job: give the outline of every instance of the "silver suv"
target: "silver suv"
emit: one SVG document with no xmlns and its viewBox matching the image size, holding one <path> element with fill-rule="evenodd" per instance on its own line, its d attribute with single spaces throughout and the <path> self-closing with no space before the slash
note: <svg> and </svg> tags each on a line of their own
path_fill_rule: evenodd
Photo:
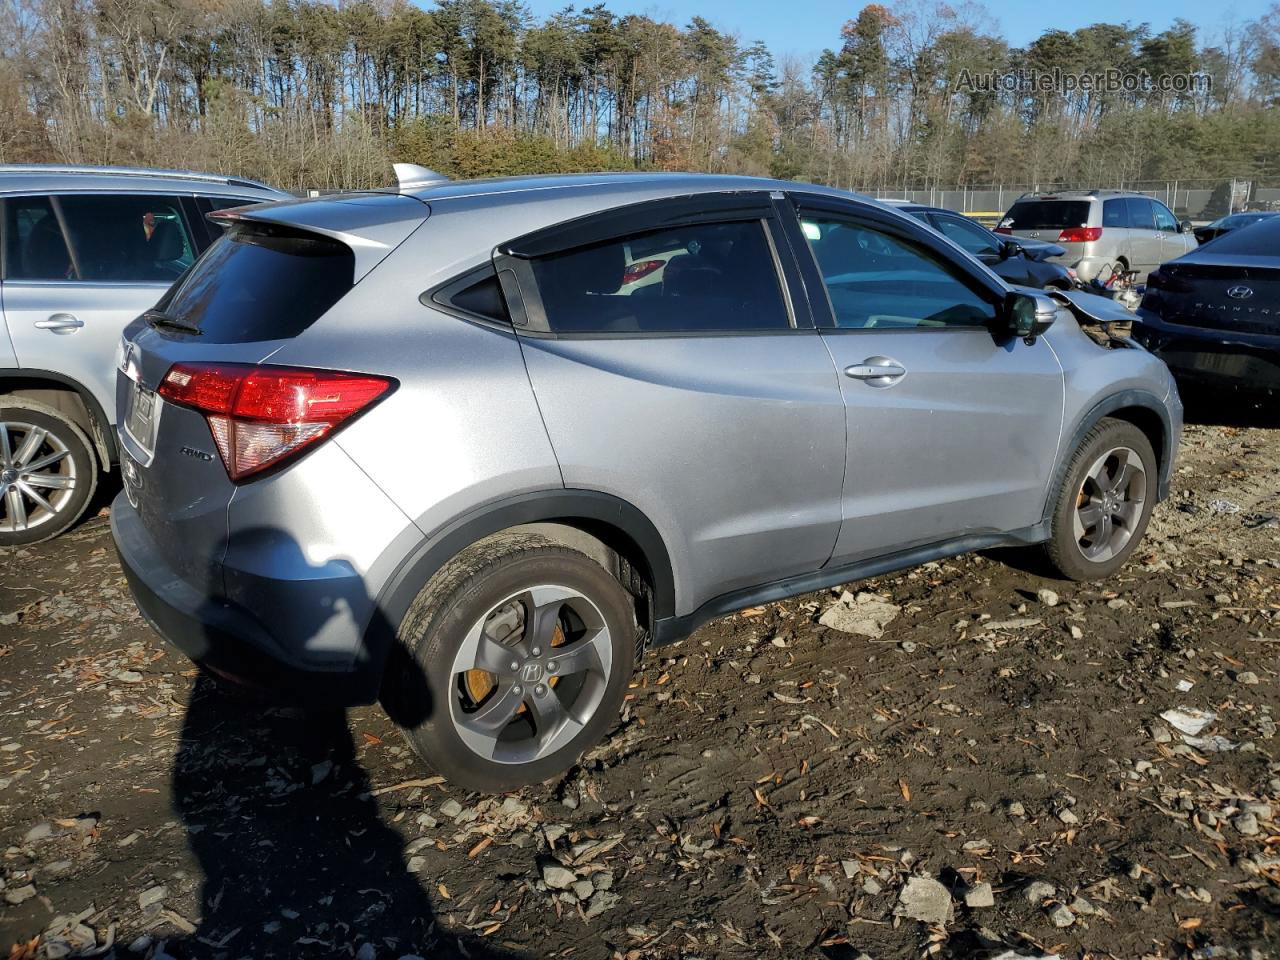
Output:
<svg viewBox="0 0 1280 960">
<path fill-rule="evenodd" d="M 1143 194 L 1119 191 L 1098 190 L 1029 194 L 1018 199 L 1000 221 L 995 232 L 1061 244 L 1067 252 L 1056 260 L 1075 269 L 1082 280 L 1107 280 L 1112 273 L 1138 272 L 1140 282 L 1159 265 L 1180 256 L 1197 246 L 1190 221 L 1179 222 L 1166 205 Z"/>
<path fill-rule="evenodd" d="M 233 213 L 229 229 L 152 311 L 128 328 L 118 384 L 125 487 L 112 509 L 113 534 L 137 604 L 156 629 L 213 673 L 328 706 L 381 701 L 424 759 L 461 785 L 491 791 L 546 779 L 567 769 L 614 724 L 639 655 L 729 611 L 976 549 L 1042 542 L 1066 577 L 1107 577 L 1128 558 L 1168 484 L 1182 409 L 1166 366 L 1137 346 L 1091 340 L 1066 306 L 1033 291 L 1015 291 L 957 246 L 912 218 L 851 193 L 787 182 L 697 175 L 586 175 L 467 182 L 263 206 Z"/>
<path fill-rule="evenodd" d="M 254 182 L 202 174 L 121 168 L 38 165 L 0 165 L 0 218 L 3 256 L 0 268 L 0 300 L 7 337 L 0 338 L 0 546 L 35 542 L 57 535 L 75 521 L 90 500 L 99 472 L 109 468 L 115 457 L 115 357 L 123 328 L 161 295 L 220 231 L 203 218 L 209 211 L 289 196 Z"/>
</svg>

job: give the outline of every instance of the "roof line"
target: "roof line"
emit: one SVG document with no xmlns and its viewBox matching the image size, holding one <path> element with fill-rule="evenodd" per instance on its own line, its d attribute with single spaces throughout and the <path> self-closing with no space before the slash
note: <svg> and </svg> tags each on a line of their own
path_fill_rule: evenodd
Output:
<svg viewBox="0 0 1280 960">
<path fill-rule="evenodd" d="M 272 190 L 276 189 L 263 183 L 246 178 L 193 171 L 157 169 L 140 167 L 104 166 L 81 164 L 34 163 L 30 164 L 0 164 L 0 174 L 90 174 L 94 175 L 165 179 L 182 179 Z"/>
</svg>

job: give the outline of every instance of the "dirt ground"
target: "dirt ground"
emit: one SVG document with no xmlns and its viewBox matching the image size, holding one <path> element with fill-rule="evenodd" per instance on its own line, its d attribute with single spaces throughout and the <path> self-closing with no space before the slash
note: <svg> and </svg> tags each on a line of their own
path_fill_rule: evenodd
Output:
<svg viewBox="0 0 1280 960">
<path fill-rule="evenodd" d="M 1280 957 L 1280 483 L 1280 416 L 1227 423 L 1211 410 L 1185 433 L 1172 499 L 1159 507 L 1144 546 L 1114 582 L 1082 586 L 1049 579 L 1032 554 L 993 551 L 851 586 L 888 622 L 878 639 L 819 625 L 840 591 L 814 594 L 715 621 L 680 645 L 651 653 L 636 676 L 624 717 L 606 743 L 562 782 L 495 799 L 469 795 L 425 774 L 377 707 L 330 717 L 269 708 L 218 691 L 138 619 L 115 559 L 104 514 L 54 542 L 0 555 L 0 949 L 26 957 L 522 957 L 529 958 L 806 957 Z M 1216 715 L 1198 734 L 1183 734 L 1163 714 L 1186 726 L 1202 710 Z"/>
</svg>

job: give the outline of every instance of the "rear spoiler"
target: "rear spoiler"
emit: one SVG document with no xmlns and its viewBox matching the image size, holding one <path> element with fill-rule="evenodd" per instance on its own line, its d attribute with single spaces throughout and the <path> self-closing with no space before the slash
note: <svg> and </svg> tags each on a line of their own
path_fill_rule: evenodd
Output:
<svg viewBox="0 0 1280 960">
<path fill-rule="evenodd" d="M 355 283 L 366 275 L 430 216 L 430 207 L 424 202 L 402 194 L 364 193 L 335 195 L 321 198 L 284 201 L 214 211 L 206 216 L 212 221 L 224 225 L 241 222 L 271 224 L 325 236 L 341 242 L 352 250 L 355 260 Z"/>
</svg>

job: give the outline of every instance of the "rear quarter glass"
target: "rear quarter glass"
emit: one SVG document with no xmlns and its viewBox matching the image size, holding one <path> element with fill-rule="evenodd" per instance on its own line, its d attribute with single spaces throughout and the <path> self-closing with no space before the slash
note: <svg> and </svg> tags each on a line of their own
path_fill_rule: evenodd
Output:
<svg viewBox="0 0 1280 960">
<path fill-rule="evenodd" d="M 220 237 L 158 305 L 158 309 L 170 318 L 198 330 L 202 343 L 237 343 L 284 339 L 300 335 L 353 288 L 355 261 L 351 248 L 336 240 L 293 228 L 247 222 L 237 224 Z"/>
</svg>

